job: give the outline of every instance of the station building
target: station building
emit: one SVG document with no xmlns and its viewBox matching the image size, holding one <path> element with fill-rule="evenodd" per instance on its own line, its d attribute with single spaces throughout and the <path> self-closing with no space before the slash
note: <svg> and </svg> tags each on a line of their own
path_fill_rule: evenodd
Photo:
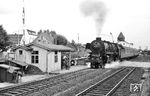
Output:
<svg viewBox="0 0 150 96">
<path fill-rule="evenodd" d="M 11 58 L 16 61 L 23 62 L 24 64 L 31 65 L 29 64 L 36 66 L 44 72 L 50 72 L 54 71 L 61 70 L 61 53 L 64 52 L 68 52 L 75 51 L 71 48 L 63 45 L 58 45 L 54 44 L 54 40 L 50 34 L 44 33 L 40 33 L 42 34 L 39 34 L 37 38 L 30 43 L 22 46 L 18 46 L 14 48 L 13 49 L 14 54 L 14 58 Z"/>
</svg>

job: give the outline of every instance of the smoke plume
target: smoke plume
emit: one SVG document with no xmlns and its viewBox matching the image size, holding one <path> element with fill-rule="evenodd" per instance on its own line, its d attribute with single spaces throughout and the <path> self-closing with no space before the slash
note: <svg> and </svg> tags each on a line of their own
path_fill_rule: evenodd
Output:
<svg viewBox="0 0 150 96">
<path fill-rule="evenodd" d="M 86 16 L 90 16 L 94 17 L 95 23 L 96 23 L 97 33 L 98 38 L 99 37 L 101 33 L 102 27 L 106 16 L 107 10 L 107 9 L 104 3 L 100 1 L 94 0 L 87 0 L 83 2 L 80 7 L 82 13 Z"/>
</svg>

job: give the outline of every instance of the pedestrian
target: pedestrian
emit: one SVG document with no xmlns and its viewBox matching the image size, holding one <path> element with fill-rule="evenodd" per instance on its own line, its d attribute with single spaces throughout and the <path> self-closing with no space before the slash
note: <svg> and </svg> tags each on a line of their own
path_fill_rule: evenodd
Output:
<svg viewBox="0 0 150 96">
<path fill-rule="evenodd" d="M 23 73 L 19 71 L 17 72 L 18 76 L 18 83 L 21 83 L 23 74 Z"/>
<path fill-rule="evenodd" d="M 61 69 L 64 69 L 64 58 L 63 57 L 65 56 L 61 56 Z"/>
<path fill-rule="evenodd" d="M 69 57 L 66 57 L 66 69 L 69 70 L 70 68 Z"/>
<path fill-rule="evenodd" d="M 62 55 L 62 69 L 64 69 L 65 68 L 66 70 L 66 58 L 68 58 L 64 55 L 63 57 Z"/>
</svg>

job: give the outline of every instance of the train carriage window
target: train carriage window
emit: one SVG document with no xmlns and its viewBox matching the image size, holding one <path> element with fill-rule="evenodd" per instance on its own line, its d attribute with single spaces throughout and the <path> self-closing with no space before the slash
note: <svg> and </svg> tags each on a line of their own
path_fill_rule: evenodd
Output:
<svg viewBox="0 0 150 96">
<path fill-rule="evenodd" d="M 128 52 L 128 49 L 126 47 L 125 49 L 125 54 L 129 53 Z"/>
<path fill-rule="evenodd" d="M 121 53 L 126 54 L 126 49 L 124 48 L 125 49 L 121 49 Z"/>
<path fill-rule="evenodd" d="M 126 48 L 126 53 L 127 55 L 130 51 L 129 48 Z"/>
<path fill-rule="evenodd" d="M 126 50 L 124 49 L 123 48 L 123 53 L 125 53 L 126 55 Z"/>
</svg>

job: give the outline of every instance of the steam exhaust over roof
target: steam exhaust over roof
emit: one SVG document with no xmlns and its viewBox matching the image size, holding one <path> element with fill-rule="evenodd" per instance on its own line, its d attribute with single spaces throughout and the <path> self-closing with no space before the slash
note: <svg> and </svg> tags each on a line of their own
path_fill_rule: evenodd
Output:
<svg viewBox="0 0 150 96">
<path fill-rule="evenodd" d="M 96 25 L 97 33 L 97 37 L 101 37 L 100 36 L 102 30 L 102 27 L 104 23 L 106 17 L 107 11 L 107 9 L 104 3 L 100 1 L 96 0 L 86 0 L 81 4 L 80 8 L 81 12 L 86 16 L 92 16 L 94 18 Z"/>
</svg>

